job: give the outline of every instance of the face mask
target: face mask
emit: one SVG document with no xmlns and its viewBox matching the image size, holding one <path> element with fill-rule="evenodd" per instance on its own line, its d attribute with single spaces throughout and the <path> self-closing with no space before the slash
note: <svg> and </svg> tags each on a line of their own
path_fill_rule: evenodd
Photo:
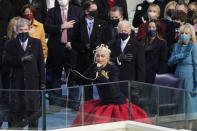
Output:
<svg viewBox="0 0 197 131">
<path fill-rule="evenodd" d="M 119 36 L 123 41 L 127 39 L 128 38 L 128 34 L 126 33 L 119 33 Z"/>
<path fill-rule="evenodd" d="M 173 9 L 169 9 L 167 12 L 167 16 L 171 17 L 174 12 L 174 10 Z"/>
<path fill-rule="evenodd" d="M 197 31 L 197 24 L 194 24 L 193 26 L 195 30 L 196 33 Z"/>
<path fill-rule="evenodd" d="M 184 43 L 190 40 L 190 36 L 186 34 L 181 34 L 180 37 L 181 42 Z"/>
<path fill-rule="evenodd" d="M 192 18 L 192 17 L 195 12 L 196 11 L 190 10 L 188 13 L 188 17 L 191 18 Z"/>
<path fill-rule="evenodd" d="M 34 16 L 33 14 L 25 14 L 24 17 L 25 18 L 29 20 L 29 21 L 33 20 Z"/>
<path fill-rule="evenodd" d="M 148 30 L 148 34 L 151 38 L 152 37 L 156 36 L 157 33 L 156 30 Z"/>
<path fill-rule="evenodd" d="M 156 0 L 145 0 L 149 3 L 152 3 Z"/>
<path fill-rule="evenodd" d="M 89 15 L 95 18 L 99 17 L 98 16 L 98 11 L 90 11 Z"/>
<path fill-rule="evenodd" d="M 180 23 L 179 23 L 175 21 L 173 23 L 175 28 L 179 28 L 180 27 Z"/>
<path fill-rule="evenodd" d="M 119 19 L 111 19 L 110 22 L 111 23 L 113 27 L 117 27 L 119 22 Z"/>
<path fill-rule="evenodd" d="M 69 2 L 69 0 L 58 0 L 58 2 L 60 6 L 64 6 L 68 4 Z"/>
<path fill-rule="evenodd" d="M 21 32 L 23 33 L 18 33 L 17 36 L 17 38 L 21 40 L 23 42 L 25 42 L 29 36 L 29 32 Z"/>
<path fill-rule="evenodd" d="M 152 12 L 148 12 L 148 17 L 149 19 L 153 19 L 156 18 L 156 13 Z"/>
</svg>

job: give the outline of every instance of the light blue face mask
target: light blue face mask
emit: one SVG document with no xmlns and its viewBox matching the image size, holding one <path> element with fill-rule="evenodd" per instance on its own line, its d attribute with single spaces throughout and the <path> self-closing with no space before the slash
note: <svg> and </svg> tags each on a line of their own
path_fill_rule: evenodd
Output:
<svg viewBox="0 0 197 131">
<path fill-rule="evenodd" d="M 180 37 L 181 42 L 184 43 L 190 40 L 190 35 L 186 34 L 181 34 Z"/>
</svg>

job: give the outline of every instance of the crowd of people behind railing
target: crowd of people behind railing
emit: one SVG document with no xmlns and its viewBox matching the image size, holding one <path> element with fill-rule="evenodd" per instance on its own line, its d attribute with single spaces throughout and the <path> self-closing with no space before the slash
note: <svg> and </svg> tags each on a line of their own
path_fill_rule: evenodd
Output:
<svg viewBox="0 0 197 131">
<path fill-rule="evenodd" d="M 0 0 L 0 85 L 1 89 L 39 90 L 61 88 L 63 70 L 67 75 L 70 70 L 76 70 L 90 79 L 87 81 L 79 77 L 77 73 L 72 72 L 68 79 L 67 86 L 71 87 L 75 85 L 130 80 L 150 83 L 154 83 L 155 74 L 172 73 L 176 76 L 184 79 L 184 89 L 192 91 L 197 91 L 197 44 L 196 40 L 197 28 L 197 1 L 193 0 L 145 0 L 141 3 L 137 5 L 132 24 L 139 31 L 135 32 L 128 20 L 127 4 L 126 0 Z M 10 92 L 2 91 L 0 94 L 0 99 L 1 111 L 6 107 L 9 111 L 7 118 L 9 128 L 13 128 L 22 129 L 25 125 L 29 125 L 29 129 L 38 129 L 38 119 L 40 115 L 40 93 L 31 91 L 27 92 L 18 91 Z M 117 109 L 117 105 L 123 109 L 128 109 L 128 85 L 124 84 L 120 84 L 116 91 L 110 86 L 107 88 L 97 87 L 98 92 L 100 97 L 100 101 L 92 101 L 93 97 L 93 87 L 85 87 L 85 99 L 91 107 L 86 113 L 90 113 L 94 110 L 93 114 L 97 114 L 98 106 L 115 105 L 110 109 Z M 133 112 L 132 116 L 133 120 L 144 118 L 141 122 L 150 123 L 146 114 L 140 107 L 136 106 L 141 91 L 137 88 L 132 89 L 131 99 Z M 70 88 L 68 96 L 69 100 L 68 107 L 75 111 L 79 111 L 80 103 L 79 88 Z M 61 89 L 48 92 L 50 106 L 51 105 L 65 106 L 64 97 Z M 87 117 L 86 124 L 123 120 L 127 119 L 128 111 L 120 113 L 115 112 L 114 119 L 98 121 L 94 118 Z M 193 113 L 197 111 L 197 96 L 193 96 L 189 95 L 188 112 Z M 72 126 L 80 125 L 81 122 L 79 113 Z M 179 110 L 183 111 L 184 101 L 183 97 Z M 194 118 L 188 118 L 191 120 L 188 127 L 192 128 Z"/>
</svg>

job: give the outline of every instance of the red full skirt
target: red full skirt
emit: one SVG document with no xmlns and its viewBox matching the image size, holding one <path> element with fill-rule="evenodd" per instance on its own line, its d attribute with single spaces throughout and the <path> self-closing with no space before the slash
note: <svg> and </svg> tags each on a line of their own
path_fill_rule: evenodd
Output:
<svg viewBox="0 0 197 131">
<path fill-rule="evenodd" d="M 114 104 L 108 105 L 100 105 L 100 99 L 96 99 L 98 100 L 90 100 L 85 102 L 84 105 L 84 124 L 87 125 L 97 124 L 115 122 L 120 121 L 129 120 L 129 113 L 128 108 L 129 110 L 128 103 L 128 99 L 127 99 L 125 104 L 115 105 Z M 131 107 L 131 119 L 134 121 L 150 124 L 152 124 L 151 123 L 146 113 L 139 107 L 131 103 L 130 105 Z M 77 115 L 72 124 L 72 127 L 77 126 L 81 126 L 82 122 L 82 113 L 81 111 L 82 109 L 81 106 L 77 114 Z"/>
</svg>

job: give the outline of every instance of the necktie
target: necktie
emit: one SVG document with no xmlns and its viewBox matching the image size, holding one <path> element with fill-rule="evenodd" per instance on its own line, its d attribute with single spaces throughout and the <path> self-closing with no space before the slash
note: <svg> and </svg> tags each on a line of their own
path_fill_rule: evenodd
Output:
<svg viewBox="0 0 197 131">
<path fill-rule="evenodd" d="M 89 38 L 90 38 L 92 30 L 92 24 L 94 23 L 90 22 L 89 21 L 88 28 L 88 32 Z"/>
<path fill-rule="evenodd" d="M 67 41 L 67 29 L 64 29 L 62 32 L 61 41 L 62 43 L 66 43 Z M 67 21 L 66 17 L 65 10 L 66 9 L 62 8 L 62 23 L 66 22 Z"/>
<path fill-rule="evenodd" d="M 22 47 L 24 51 L 26 50 L 26 46 L 25 42 L 22 42 Z"/>
</svg>

